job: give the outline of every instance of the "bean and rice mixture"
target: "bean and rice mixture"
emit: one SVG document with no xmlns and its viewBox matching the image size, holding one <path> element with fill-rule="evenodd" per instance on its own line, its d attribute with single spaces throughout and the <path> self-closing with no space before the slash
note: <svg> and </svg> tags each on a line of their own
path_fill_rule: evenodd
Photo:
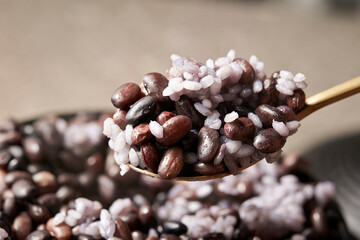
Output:
<svg viewBox="0 0 360 240">
<path fill-rule="evenodd" d="M 104 121 L 104 133 L 109 139 L 109 147 L 114 150 L 114 157 L 123 175 L 130 170 L 129 164 L 158 174 L 162 178 L 169 179 L 180 176 L 213 175 L 227 171 L 237 175 L 239 167 L 246 167 L 264 158 L 270 163 L 275 162 L 279 158 L 287 137 L 295 133 L 300 126 L 295 114 L 305 106 L 305 94 L 303 90 L 306 86 L 305 77 L 302 73 L 293 74 L 286 70 L 277 71 L 267 78 L 263 71 L 264 65 L 256 56 L 251 56 L 249 61 L 241 58 L 235 58 L 235 50 L 230 50 L 226 57 L 221 57 L 215 60 L 209 59 L 203 64 L 191 58 L 186 58 L 175 55 L 171 56 L 172 66 L 166 73 L 166 77 L 159 73 L 149 73 L 145 75 L 141 84 L 127 83 L 117 89 L 111 99 L 117 110 L 113 117 Z"/>
<path fill-rule="evenodd" d="M 66 240 L 74 239 L 85 240 L 101 239 L 118 240 L 183 240 L 200 239 L 204 240 L 241 239 L 263 240 L 280 239 L 302 240 L 309 239 L 352 239 L 347 230 L 339 209 L 333 199 L 335 189 L 332 183 L 328 182 L 315 183 L 305 172 L 307 164 L 303 159 L 295 156 L 288 156 L 276 163 L 270 165 L 263 161 L 246 170 L 240 175 L 202 182 L 174 182 L 151 178 L 132 171 L 124 176 L 120 175 L 120 170 L 114 158 L 114 152 L 107 148 L 107 142 L 102 132 L 102 124 L 109 114 L 89 114 L 58 117 L 50 116 L 25 123 L 18 123 L 12 120 L 7 120 L 0 123 L 0 239 L 39 240 L 57 239 Z"/>
</svg>

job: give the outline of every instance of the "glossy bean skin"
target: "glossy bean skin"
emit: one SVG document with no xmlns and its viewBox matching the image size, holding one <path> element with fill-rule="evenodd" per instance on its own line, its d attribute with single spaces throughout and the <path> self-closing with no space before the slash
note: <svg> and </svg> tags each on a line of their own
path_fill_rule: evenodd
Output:
<svg viewBox="0 0 360 240">
<path fill-rule="evenodd" d="M 191 129 L 192 125 L 190 118 L 186 116 L 182 115 L 178 115 L 176 116 L 171 118 L 163 124 L 163 138 L 156 138 L 156 141 L 160 144 L 164 146 L 169 146 L 173 145 L 177 143 L 188 134 Z"/>
<path fill-rule="evenodd" d="M 141 90 L 139 86 L 137 84 L 133 83 L 126 83 L 122 85 L 114 92 L 114 93 L 111 99 L 111 101 L 116 108 L 123 109 L 128 109 L 130 106 L 141 98 Z"/>
<path fill-rule="evenodd" d="M 248 141 L 254 136 L 255 132 L 255 126 L 253 122 L 248 118 L 244 117 L 240 117 L 232 122 L 224 124 L 224 133 L 227 138 L 234 140 Z"/>
<path fill-rule="evenodd" d="M 262 104 L 256 108 L 255 112 L 258 116 L 263 124 L 264 127 L 268 128 L 272 126 L 273 121 L 284 122 L 286 122 L 286 118 L 283 112 L 276 108 L 267 104 Z"/>
<path fill-rule="evenodd" d="M 150 96 L 145 96 L 134 103 L 127 113 L 126 116 L 126 122 L 131 125 L 135 126 L 142 122 L 143 121 L 147 120 L 153 115 L 155 111 L 157 106 L 157 102 L 156 99 Z"/>
<path fill-rule="evenodd" d="M 160 177 L 166 179 L 170 179 L 175 177 L 179 174 L 183 167 L 184 163 L 184 153 L 181 147 L 176 146 L 168 149 L 164 154 L 160 162 L 158 170 L 158 173 Z"/>
<path fill-rule="evenodd" d="M 145 88 L 148 95 L 153 97 L 159 102 L 165 102 L 170 101 L 170 98 L 162 95 L 164 89 L 167 87 L 168 83 L 168 79 L 160 73 L 153 72 L 146 74 L 143 78 L 143 82 L 144 88 Z"/>
<path fill-rule="evenodd" d="M 194 171 L 200 175 L 208 176 L 218 174 L 225 172 L 225 165 L 222 163 L 218 164 L 220 165 L 215 165 L 211 162 L 204 163 L 200 162 L 194 164 Z"/>
<path fill-rule="evenodd" d="M 149 124 L 145 123 L 143 123 L 137 126 L 133 129 L 131 138 L 133 143 L 139 145 L 148 141 L 152 138 L 152 135 L 150 131 Z"/>
<path fill-rule="evenodd" d="M 153 172 L 156 172 L 158 168 L 160 160 L 159 153 L 154 143 L 150 142 L 149 142 L 141 145 L 140 149 L 141 153 L 141 156 L 146 167 L 148 169 Z"/>
<path fill-rule="evenodd" d="M 297 89 L 293 92 L 295 93 L 291 96 L 288 96 L 286 100 L 287 105 L 294 111 L 297 112 L 304 108 L 305 104 L 306 97 L 304 91 L 300 89 Z"/>
<path fill-rule="evenodd" d="M 259 131 L 255 137 L 253 143 L 254 147 L 259 151 L 263 153 L 272 153 L 277 151 L 281 149 L 284 145 L 286 141 L 286 139 L 281 136 L 272 128 L 270 128 Z"/>
<path fill-rule="evenodd" d="M 182 95 L 180 98 L 180 100 L 175 103 L 176 110 L 178 114 L 187 116 L 191 119 L 193 127 L 197 129 L 199 129 L 203 126 L 204 122 L 204 117 L 196 110 L 194 106 L 194 102 L 187 96 L 186 95 Z"/>
<path fill-rule="evenodd" d="M 200 129 L 198 136 L 198 144 L 197 155 L 199 159 L 199 161 L 204 162 L 208 162 L 214 159 L 218 150 L 219 146 L 219 132 L 206 126 L 204 126 L 204 127 Z"/>
<path fill-rule="evenodd" d="M 255 78 L 255 72 L 253 68 L 250 63 L 246 60 L 241 58 L 237 58 L 233 61 L 239 64 L 243 71 L 243 72 L 239 81 L 240 83 L 249 84 L 253 82 Z"/>
</svg>

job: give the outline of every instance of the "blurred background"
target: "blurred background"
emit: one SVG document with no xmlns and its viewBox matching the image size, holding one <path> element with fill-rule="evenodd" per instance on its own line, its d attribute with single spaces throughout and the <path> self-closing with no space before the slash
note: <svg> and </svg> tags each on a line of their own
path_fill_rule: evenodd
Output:
<svg viewBox="0 0 360 240">
<path fill-rule="evenodd" d="M 296 73 L 301 72 L 306 75 L 309 86 L 306 90 L 308 96 L 360 75 L 360 2 L 356 0 L 278 0 L 273 1 L 207 0 L 105 1 L 12 1 L 0 0 L 0 118 L 11 116 L 19 120 L 29 119 L 45 113 L 70 112 L 81 110 L 114 110 L 109 99 L 117 87 L 126 82 L 140 82 L 144 74 L 153 71 L 163 72 L 170 67 L 170 54 L 174 53 L 184 56 L 191 56 L 200 61 L 226 55 L 229 49 L 234 48 L 237 56 L 247 58 L 253 53 L 265 62 L 265 71 L 268 75 L 277 70 L 285 69 Z M 360 94 L 323 109 L 303 120 L 299 133 L 289 139 L 284 152 L 311 152 L 314 147 L 330 140 L 360 133 Z M 359 233 L 359 219 L 342 203 L 353 231 Z M 317 166 L 328 165 L 325 158 Z M 332 180 L 336 173 L 325 177 Z M 341 154 L 336 162 L 341 164 Z"/>
</svg>

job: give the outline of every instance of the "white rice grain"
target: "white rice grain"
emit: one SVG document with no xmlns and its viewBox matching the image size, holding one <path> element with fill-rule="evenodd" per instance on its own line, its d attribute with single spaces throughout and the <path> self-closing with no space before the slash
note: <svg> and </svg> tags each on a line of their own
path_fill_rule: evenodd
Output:
<svg viewBox="0 0 360 240">
<path fill-rule="evenodd" d="M 232 62 L 235 58 L 235 50 L 232 49 L 231 48 L 227 54 L 227 56 Z"/>
<path fill-rule="evenodd" d="M 201 78 L 203 77 L 207 74 L 208 70 L 207 72 L 207 67 L 205 66 L 201 66 L 199 69 L 198 77 Z"/>
<path fill-rule="evenodd" d="M 206 99 L 202 100 L 202 105 L 207 108 L 210 109 L 212 108 L 212 103 L 209 99 Z"/>
<path fill-rule="evenodd" d="M 130 170 L 130 168 L 127 164 L 124 164 L 120 165 L 120 170 L 121 168 L 120 175 L 123 176 Z"/>
<path fill-rule="evenodd" d="M 232 71 L 232 68 L 228 65 L 224 65 L 222 66 L 216 71 L 216 75 L 219 79 L 223 80 L 229 77 Z"/>
<path fill-rule="evenodd" d="M 255 114 L 251 112 L 248 113 L 248 118 L 253 122 L 256 127 L 261 128 L 262 128 L 262 123 L 259 117 Z"/>
<path fill-rule="evenodd" d="M 158 122 L 154 121 L 150 121 L 149 126 L 150 131 L 152 134 L 153 135 L 157 138 L 163 138 L 163 128 Z"/>
<path fill-rule="evenodd" d="M 286 137 L 289 135 L 289 130 L 286 125 L 282 122 L 280 122 L 273 120 L 272 125 L 273 129 L 278 132 L 281 136 Z"/>
<path fill-rule="evenodd" d="M 210 87 L 214 82 L 214 78 L 212 76 L 208 75 L 206 76 L 202 78 L 201 77 L 200 83 L 202 84 L 202 88 L 205 88 L 203 89 Z"/>
<path fill-rule="evenodd" d="M 226 123 L 232 122 L 238 118 L 239 118 L 239 116 L 237 112 L 233 111 L 232 112 L 225 115 L 224 120 Z"/>
<path fill-rule="evenodd" d="M 214 69 L 215 65 L 214 66 L 214 61 L 212 59 L 208 59 L 206 62 L 206 66 L 209 68 L 210 68 Z"/>
<path fill-rule="evenodd" d="M 256 80 L 255 82 L 254 80 L 253 87 L 253 91 L 254 93 L 258 93 L 262 91 L 263 87 L 262 81 L 260 80 Z"/>
<path fill-rule="evenodd" d="M 103 134 L 110 138 L 112 133 L 112 126 L 115 124 L 112 118 L 108 118 L 104 121 L 103 128 Z"/>
<path fill-rule="evenodd" d="M 137 154 L 135 150 L 136 149 L 131 148 L 129 152 L 129 156 L 130 164 L 132 164 L 134 166 L 138 166 L 139 164 L 139 159 Z"/>
<path fill-rule="evenodd" d="M 301 73 L 297 73 L 294 78 L 294 80 L 293 78 L 294 82 L 298 83 L 301 82 L 305 81 L 306 79 L 305 75 Z"/>
<path fill-rule="evenodd" d="M 232 154 L 238 151 L 241 147 L 242 143 L 241 141 L 232 140 L 228 141 L 225 145 L 226 145 L 226 149 L 228 153 Z"/>
<path fill-rule="evenodd" d="M 133 126 L 129 124 L 128 124 L 125 129 L 125 132 L 126 142 L 129 146 L 130 145 L 132 144 L 132 140 L 131 138 L 133 130 Z"/>
<path fill-rule="evenodd" d="M 205 116 L 210 116 L 212 113 L 208 108 L 204 107 L 201 103 L 197 102 L 193 104 L 195 105 L 194 106 L 196 110 L 200 113 Z"/>
<path fill-rule="evenodd" d="M 187 80 L 186 79 L 183 83 L 183 87 L 188 90 L 195 91 L 199 90 L 204 86 L 201 83 Z"/>
<path fill-rule="evenodd" d="M 291 121 L 286 123 L 286 127 L 288 128 L 290 132 L 295 131 L 301 126 L 301 123 L 299 121 L 293 120 L 295 121 Z"/>
<path fill-rule="evenodd" d="M 289 96 L 293 95 L 293 91 L 292 90 L 285 87 L 281 85 L 277 84 L 276 87 L 277 90 L 281 93 L 285 95 L 289 95 Z"/>
<path fill-rule="evenodd" d="M 169 85 L 168 87 L 166 87 L 163 91 L 162 95 L 165 96 L 169 96 L 175 93 Z"/>
<path fill-rule="evenodd" d="M 289 71 L 283 70 L 281 70 L 279 74 L 280 78 L 282 78 L 288 80 L 292 80 L 294 79 L 294 75 Z"/>
<path fill-rule="evenodd" d="M 221 67 L 228 64 L 232 61 L 230 58 L 226 57 L 220 57 L 219 59 L 218 57 L 215 61 L 215 66 L 217 67 Z"/>
<path fill-rule="evenodd" d="M 251 155 L 255 152 L 255 150 L 253 146 L 247 144 L 243 144 L 239 150 L 236 154 L 236 157 L 241 158 L 247 157 Z"/>
<path fill-rule="evenodd" d="M 183 79 L 180 77 L 176 77 L 178 78 L 171 78 L 169 81 L 168 86 L 170 87 L 173 92 L 177 92 L 182 91 L 184 87 L 183 86 Z"/>
</svg>

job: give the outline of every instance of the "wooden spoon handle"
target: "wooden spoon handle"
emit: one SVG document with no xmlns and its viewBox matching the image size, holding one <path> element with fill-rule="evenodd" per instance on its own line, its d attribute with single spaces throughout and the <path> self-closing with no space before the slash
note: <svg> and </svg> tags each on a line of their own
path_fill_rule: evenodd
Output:
<svg viewBox="0 0 360 240">
<path fill-rule="evenodd" d="M 306 104 L 304 108 L 297 114 L 297 120 L 301 120 L 310 114 L 317 110 L 335 102 L 336 102 L 360 92 L 360 76 L 352 79 L 326 90 L 306 99 Z"/>
</svg>

